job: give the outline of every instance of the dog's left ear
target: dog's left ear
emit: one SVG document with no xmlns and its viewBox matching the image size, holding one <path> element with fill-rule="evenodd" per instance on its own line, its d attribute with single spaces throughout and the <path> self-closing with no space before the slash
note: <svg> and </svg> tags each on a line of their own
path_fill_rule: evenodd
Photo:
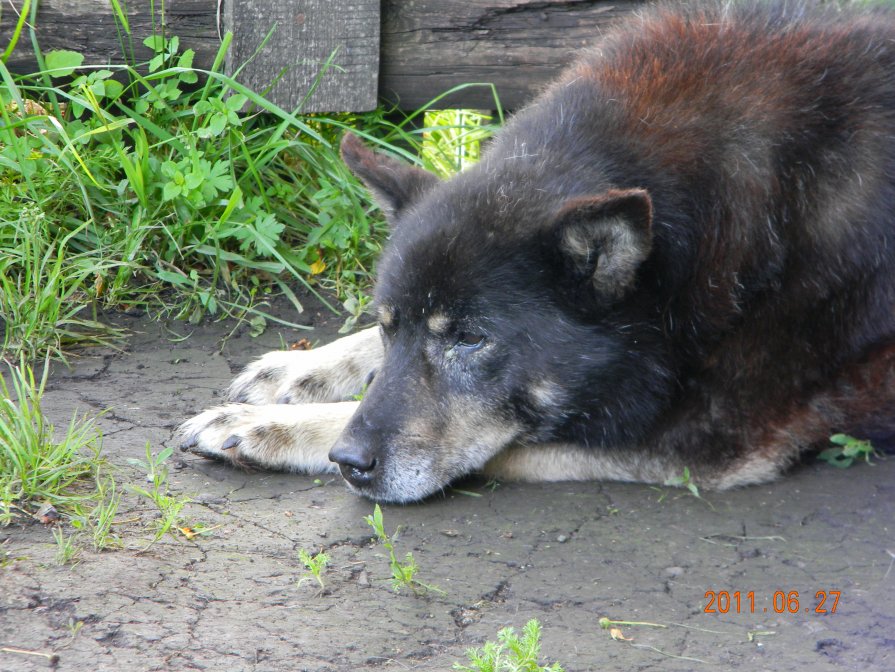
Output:
<svg viewBox="0 0 895 672">
<path fill-rule="evenodd" d="M 644 189 L 613 189 L 597 196 L 573 198 L 563 204 L 554 221 L 554 231 L 558 234 L 560 250 L 577 276 L 590 279 L 599 294 L 609 300 L 621 300 L 633 284 L 637 270 L 649 254 L 652 244 L 652 201 Z"/>
<path fill-rule="evenodd" d="M 354 133 L 346 133 L 341 142 L 341 155 L 346 165 L 369 189 L 388 219 L 392 222 L 405 209 L 416 201 L 439 181 L 436 176 L 424 170 L 403 163 L 390 157 L 372 151 Z"/>
</svg>

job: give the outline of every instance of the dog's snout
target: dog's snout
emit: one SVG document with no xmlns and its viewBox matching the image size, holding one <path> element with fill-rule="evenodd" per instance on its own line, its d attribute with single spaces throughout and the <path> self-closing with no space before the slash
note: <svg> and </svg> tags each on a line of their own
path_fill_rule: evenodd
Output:
<svg viewBox="0 0 895 672">
<path fill-rule="evenodd" d="M 364 450 L 353 442 L 339 442 L 329 453 L 329 460 L 337 463 L 342 466 L 346 466 L 361 471 L 370 471 L 375 468 L 376 460 L 369 451 Z"/>
<path fill-rule="evenodd" d="M 348 482 L 357 487 L 368 485 L 375 478 L 377 462 L 371 450 L 355 441 L 350 440 L 340 440 L 331 450 L 329 454 L 330 461 L 335 462 L 339 465 L 342 475 Z"/>
</svg>

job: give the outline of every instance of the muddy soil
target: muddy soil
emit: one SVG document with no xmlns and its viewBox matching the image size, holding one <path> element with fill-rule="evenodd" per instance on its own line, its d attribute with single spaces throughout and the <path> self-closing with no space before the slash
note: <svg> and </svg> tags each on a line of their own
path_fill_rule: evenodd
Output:
<svg viewBox="0 0 895 672">
<path fill-rule="evenodd" d="M 507 625 L 519 628 L 533 617 L 543 623 L 542 662 L 558 661 L 569 671 L 812 670 L 895 671 L 895 458 L 842 470 L 811 461 L 778 483 L 696 498 L 687 491 L 627 484 L 485 484 L 473 480 L 419 505 L 383 507 L 386 530 L 399 529 L 397 553 L 414 552 L 421 580 L 447 591 L 445 595 L 392 591 L 387 557 L 362 519 L 374 505 L 351 494 L 337 480 L 285 474 L 247 473 L 177 452 L 172 461 L 171 488 L 193 499 L 182 512 L 188 523 L 211 531 L 193 538 L 167 536 L 146 550 L 153 508 L 127 492 L 118 518 L 124 549 L 100 553 L 84 550 L 77 565 L 57 566 L 51 531 L 27 521 L 0 530 L 0 646 L 58 656 L 57 670 L 225 670 L 230 671 L 445 670 Z M 233 324 L 161 325 L 133 317 L 125 324 L 133 333 L 124 351 L 91 353 L 72 360 L 73 368 L 54 367 L 44 407 L 58 426 L 67 424 L 73 411 L 100 416 L 104 451 L 122 483 L 142 483 L 145 474 L 127 461 L 170 444 L 177 423 L 216 401 L 232 375 L 254 356 L 305 336 L 317 342 L 333 338 L 340 323 L 310 310 L 305 315 L 317 328 L 308 334 L 272 328 L 257 339 L 240 330 L 220 348 Z M 297 550 L 326 551 L 331 557 L 322 593 L 314 581 L 298 582 L 304 574 Z M 0 670 L 21 672 L 52 668 L 47 656 L 0 652 Z M 600 617 L 662 625 L 619 625 L 621 641 L 599 626 Z"/>
</svg>

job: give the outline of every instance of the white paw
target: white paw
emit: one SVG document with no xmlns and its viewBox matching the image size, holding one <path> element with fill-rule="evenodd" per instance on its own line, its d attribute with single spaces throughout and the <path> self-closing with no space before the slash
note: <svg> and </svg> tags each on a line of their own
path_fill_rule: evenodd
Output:
<svg viewBox="0 0 895 672">
<path fill-rule="evenodd" d="M 337 466 L 328 459 L 329 451 L 358 406 L 358 402 L 330 403 L 291 405 L 267 405 L 229 404 L 209 409 L 185 422 L 178 430 L 181 448 L 201 456 L 226 461 L 238 466 L 313 473 L 337 472 Z"/>
<path fill-rule="evenodd" d="M 382 342 L 377 328 L 361 331 L 311 351 L 277 351 L 268 353 L 251 363 L 230 385 L 227 395 L 228 401 L 251 404 L 288 404 L 343 401 L 358 393 L 379 366 L 382 359 Z"/>
</svg>

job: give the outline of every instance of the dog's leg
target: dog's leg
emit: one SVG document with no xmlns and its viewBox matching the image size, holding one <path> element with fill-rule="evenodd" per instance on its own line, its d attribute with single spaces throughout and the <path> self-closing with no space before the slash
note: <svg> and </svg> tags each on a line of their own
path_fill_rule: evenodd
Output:
<svg viewBox="0 0 895 672">
<path fill-rule="evenodd" d="M 339 468 L 328 459 L 328 452 L 360 403 L 355 401 L 329 403 L 314 403 L 293 405 L 273 404 L 257 405 L 232 403 L 207 410 L 184 423 L 178 430 L 182 448 L 202 456 L 230 462 L 238 466 L 311 473 L 335 472 Z"/>
<path fill-rule="evenodd" d="M 271 469 L 317 473 L 337 471 L 337 466 L 329 461 L 328 453 L 357 407 L 358 401 L 345 401 L 360 391 L 380 366 L 383 355 L 381 336 L 377 328 L 371 327 L 311 351 L 278 351 L 269 353 L 249 364 L 230 386 L 227 397 L 231 403 L 209 409 L 185 422 L 178 430 L 181 448 L 206 457 L 218 459 L 242 466 L 254 466 Z"/>
<path fill-rule="evenodd" d="M 379 367 L 383 357 L 383 346 L 378 328 L 369 328 L 339 339 L 319 348 L 307 351 L 276 351 L 268 353 L 249 364 L 230 385 L 227 395 L 228 401 L 249 404 L 290 404 L 308 402 L 330 402 L 343 401 L 358 393 Z"/>
</svg>

